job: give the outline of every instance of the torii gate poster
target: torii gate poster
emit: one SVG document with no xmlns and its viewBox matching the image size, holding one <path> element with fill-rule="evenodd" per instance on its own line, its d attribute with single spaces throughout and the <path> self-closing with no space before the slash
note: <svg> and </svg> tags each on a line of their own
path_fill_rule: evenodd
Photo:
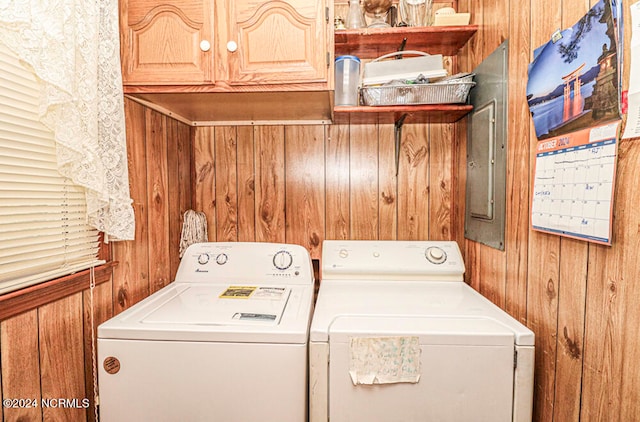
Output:
<svg viewBox="0 0 640 422">
<path fill-rule="evenodd" d="M 617 1 L 601 0 L 574 26 L 555 34 L 552 40 L 536 50 L 534 60 L 529 67 L 527 98 L 538 140 L 532 201 L 531 223 L 532 229 L 604 244 L 611 244 L 613 195 L 620 119 L 620 82 L 619 31 L 622 19 Z"/>
</svg>

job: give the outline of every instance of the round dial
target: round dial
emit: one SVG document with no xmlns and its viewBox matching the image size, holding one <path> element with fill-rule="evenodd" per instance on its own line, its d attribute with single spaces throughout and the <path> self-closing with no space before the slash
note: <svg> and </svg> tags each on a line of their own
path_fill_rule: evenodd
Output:
<svg viewBox="0 0 640 422">
<path fill-rule="evenodd" d="M 202 253 L 198 256 L 197 260 L 199 264 L 203 265 L 208 263 L 210 259 L 210 256 L 206 253 Z"/>
<path fill-rule="evenodd" d="M 216 256 L 216 262 L 218 265 L 222 265 L 226 263 L 228 261 L 228 257 L 226 254 L 222 253 Z"/>
<path fill-rule="evenodd" d="M 288 269 L 293 263 L 293 258 L 290 252 L 282 250 L 276 253 L 273 258 L 273 263 L 276 268 L 282 270 Z"/>
<path fill-rule="evenodd" d="M 441 264 L 445 262 L 447 258 L 447 256 L 444 250 L 438 247 L 428 247 L 425 252 L 425 258 L 432 263 L 437 264 Z"/>
</svg>

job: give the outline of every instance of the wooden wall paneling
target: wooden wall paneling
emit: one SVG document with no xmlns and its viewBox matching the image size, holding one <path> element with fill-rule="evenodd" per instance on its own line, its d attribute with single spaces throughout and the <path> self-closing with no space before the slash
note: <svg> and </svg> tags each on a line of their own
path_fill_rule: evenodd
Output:
<svg viewBox="0 0 640 422">
<path fill-rule="evenodd" d="M 88 421 L 92 422 L 96 422 L 95 411 L 95 402 L 94 398 L 95 394 L 94 377 L 94 357 L 95 359 L 96 377 L 99 363 L 96 355 L 93 350 L 97 351 L 97 329 L 98 325 L 112 317 L 113 313 L 113 299 L 110 282 L 106 282 L 95 287 L 92 294 L 90 290 L 83 291 L 83 308 L 84 354 L 85 396 L 90 400 L 90 405 L 87 411 Z"/>
<path fill-rule="evenodd" d="M 527 301 L 527 257 L 528 249 L 530 196 L 529 185 L 531 170 L 529 161 L 531 121 L 526 95 L 527 78 L 531 47 L 530 21 L 531 17 L 531 0 L 521 2 L 509 2 L 509 42 L 508 117 L 509 121 L 507 141 L 506 220 L 505 233 L 506 285 L 505 310 L 522 323 L 526 323 Z"/>
<path fill-rule="evenodd" d="M 127 150 L 130 193 L 135 214 L 135 241 L 112 242 L 113 259 L 120 263 L 114 268 L 113 277 L 114 313 L 117 314 L 143 299 L 149 294 L 149 247 L 147 234 L 149 229 L 147 213 L 147 165 L 145 139 L 145 107 L 133 101 L 125 99 L 125 117 L 127 137 Z"/>
<path fill-rule="evenodd" d="M 639 360 L 640 318 L 637 311 L 640 294 L 638 252 L 640 248 L 640 213 L 637 206 L 640 201 L 640 191 L 637 187 L 637 176 L 640 165 L 640 139 L 620 140 L 616 173 L 613 227 L 613 245 L 609 247 L 592 245 L 589 249 L 589 262 L 584 351 L 583 386 L 581 421 L 616 420 L 640 421 L 640 381 L 637 366 Z M 631 36 L 630 13 L 630 2 L 623 2 L 625 21 L 624 29 L 625 57 L 623 73 L 623 90 L 627 90 L 630 71 L 629 57 Z"/>
<path fill-rule="evenodd" d="M 631 402 L 633 391 L 630 398 L 623 396 L 622 385 L 629 382 L 627 377 L 637 378 L 637 367 L 628 372 L 622 372 L 622 360 L 633 359 L 636 352 L 623 347 L 626 324 L 635 320 L 636 324 L 630 331 L 637 331 L 637 319 L 630 315 L 637 309 L 637 299 L 632 311 L 627 309 L 623 295 L 631 292 L 626 287 L 630 284 L 623 279 L 622 267 L 626 248 L 618 237 L 621 231 L 617 226 L 625 224 L 628 219 L 621 219 L 621 214 L 617 214 L 614 220 L 615 234 L 615 241 L 612 247 L 598 246 L 591 247 L 589 251 L 590 268 L 587 282 L 588 288 L 584 351 L 581 421 L 620 420 L 639 420 L 636 418 L 624 418 L 624 414 L 634 414 L 633 407 L 637 408 L 638 402 Z M 615 202 L 620 206 L 620 189 Z M 638 332 L 635 336 L 635 350 L 637 350 Z M 618 180 L 620 180 L 620 160 L 618 166 Z M 629 281 L 638 279 L 636 274 Z"/>
<path fill-rule="evenodd" d="M 431 124 L 429 128 L 430 138 L 429 143 L 428 190 L 424 198 L 427 207 L 426 212 L 427 238 L 435 240 L 454 240 L 452 224 L 454 220 L 452 212 L 452 203 L 455 193 L 453 162 L 456 153 L 454 137 L 456 133 L 454 124 Z"/>
<path fill-rule="evenodd" d="M 181 227 L 183 211 L 180 200 L 180 195 L 182 186 L 180 186 L 179 169 L 181 158 L 179 154 L 178 121 L 171 119 L 166 119 L 166 140 L 167 184 L 167 191 L 166 196 L 167 200 L 168 228 L 168 236 L 167 243 L 169 250 L 179 251 Z M 168 262 L 169 276 L 169 281 L 172 281 L 179 262 L 179 255 L 170 253 Z M 180 229 L 175 230 L 176 226 Z"/>
<path fill-rule="evenodd" d="M 483 60 L 508 38 L 508 31 L 510 18 L 509 11 L 509 3 L 507 2 L 488 0 L 482 0 L 483 7 L 482 20 L 483 34 L 481 47 Z"/>
<path fill-rule="evenodd" d="M 350 161 L 349 165 L 350 179 L 350 227 L 351 239 L 360 240 L 379 239 L 378 192 L 378 144 L 377 120 L 366 117 L 361 121 L 352 121 L 357 117 L 352 117 L 350 129 Z"/>
<path fill-rule="evenodd" d="M 554 421 L 580 421 L 580 412 L 582 377 L 584 332 L 588 250 L 587 242 L 563 238 L 560 242 L 560 261 L 558 295 L 557 346 L 555 388 Z"/>
<path fill-rule="evenodd" d="M 398 180 L 398 240 L 417 240 L 429 238 L 431 187 L 429 177 L 430 172 L 429 127 L 423 124 L 405 124 L 402 129 L 402 136 L 399 165 Z"/>
<path fill-rule="evenodd" d="M 454 239 L 452 224 L 455 219 L 452 213 L 452 202 L 457 188 L 455 184 L 455 172 L 460 171 L 453 167 L 454 162 L 460 162 L 456 157 L 458 153 L 456 148 L 457 144 L 455 140 L 457 133 L 455 124 L 430 124 L 428 128 L 429 140 L 428 186 L 427 195 L 429 199 L 427 206 L 427 221 L 428 239 L 439 240 L 450 240 Z M 458 72 L 457 57 L 443 57 L 444 64 L 450 75 Z"/>
<path fill-rule="evenodd" d="M 384 124 L 380 123 L 378 126 L 379 154 L 378 174 L 379 182 L 379 208 L 378 213 L 380 221 L 379 232 L 379 238 L 386 240 L 395 240 L 398 236 L 398 179 L 396 170 L 394 124 Z"/>
<path fill-rule="evenodd" d="M 467 163 L 466 158 L 467 150 L 466 146 L 467 138 L 467 120 L 466 118 L 456 122 L 454 129 L 454 135 L 451 141 L 452 155 L 452 182 L 451 209 L 451 234 L 450 239 L 457 242 L 463 254 L 463 259 L 467 259 L 464 255 L 465 251 L 465 205 L 466 167 Z"/>
<path fill-rule="evenodd" d="M 150 292 L 152 293 L 162 288 L 171 281 L 170 268 L 169 231 L 170 227 L 169 214 L 169 202 L 171 198 L 168 189 L 167 134 L 167 117 L 148 108 L 145 116 L 146 122 L 147 174 L 149 214 L 149 273 L 150 277 L 149 282 Z"/>
<path fill-rule="evenodd" d="M 460 0 L 458 3 L 458 10 L 462 12 L 470 12 L 470 23 L 473 24 L 478 25 L 478 31 L 470 39 L 461 50 L 461 56 L 465 57 L 465 61 L 468 67 L 462 71 L 471 71 L 476 66 L 481 63 L 484 57 L 484 38 L 485 34 L 484 19 L 485 8 L 484 5 L 484 1 L 468 0 Z"/>
<path fill-rule="evenodd" d="M 77 399 L 77 407 L 66 407 L 60 406 L 43 408 L 43 419 L 49 422 L 58 421 L 62 422 L 87 421 L 87 409 L 83 407 L 82 400 L 86 399 L 86 392 L 84 374 L 82 292 L 68 297 L 46 305 L 39 308 L 38 315 L 42 400 Z"/>
<path fill-rule="evenodd" d="M 237 222 L 238 218 L 238 196 L 237 191 L 238 187 L 237 178 L 237 145 L 236 141 L 237 137 L 235 126 L 228 127 L 223 126 L 214 128 L 215 138 L 215 181 L 216 185 L 215 189 L 216 219 L 216 237 L 217 241 L 237 241 L 238 237 L 238 226 Z"/>
<path fill-rule="evenodd" d="M 207 232 L 209 241 L 216 241 L 216 230 L 217 232 L 216 217 L 215 188 L 215 158 L 214 131 L 214 127 L 202 127 L 195 130 L 193 153 L 194 159 L 194 188 L 196 193 L 194 203 L 194 210 L 205 213 L 207 220 Z"/>
<path fill-rule="evenodd" d="M 239 126 L 237 129 L 237 168 L 238 190 L 238 241 L 254 241 L 256 237 L 255 222 L 256 213 L 255 208 L 255 166 L 254 143 L 254 129 L 250 126 Z"/>
<path fill-rule="evenodd" d="M 191 135 L 192 131 L 190 127 L 174 119 L 167 119 L 167 154 L 168 192 L 167 196 L 168 204 L 169 236 L 168 240 L 170 261 L 169 266 L 170 281 L 174 279 L 180 261 L 179 250 L 184 212 L 192 207 L 191 168 L 191 146 L 192 142 Z"/>
<path fill-rule="evenodd" d="M 507 283 L 506 276 L 506 256 L 503 251 L 480 244 L 480 279 L 479 290 L 484 296 L 503 309 L 505 308 Z"/>
<path fill-rule="evenodd" d="M 324 193 L 325 181 L 325 126 L 319 125 L 306 125 L 304 126 L 286 126 L 285 131 L 285 188 L 286 242 L 305 246 L 313 259 L 320 259 L 325 222 L 325 197 Z"/>
<path fill-rule="evenodd" d="M 31 421 L 35 422 L 43 420 L 41 401 L 40 366 L 39 355 L 38 320 L 38 310 L 32 310 L 0 322 L 0 361 L 2 398 L 9 399 L 27 399 L 36 401 L 37 406 L 29 408 L 12 408 L 2 407 L 5 421 Z"/>
<path fill-rule="evenodd" d="M 536 354 L 534 400 L 534 420 L 539 421 L 553 421 L 555 398 L 554 390 L 556 370 L 558 299 L 560 241 L 558 236 L 532 231 L 529 236 L 528 273 L 527 324 L 536 334 Z M 547 42 L 554 31 L 561 26 L 562 3 L 551 0 L 531 2 L 531 43 L 533 49 Z M 535 159 L 535 151 L 537 139 L 533 130 L 530 135 L 530 148 L 531 170 Z"/>
<path fill-rule="evenodd" d="M 341 121 L 327 127 L 327 134 L 325 152 L 325 239 L 350 239 L 350 234 L 350 141 L 350 127 L 348 122 Z"/>
<path fill-rule="evenodd" d="M 478 291 L 480 291 L 480 273 L 481 269 L 480 252 L 480 244 L 475 242 L 465 241 L 463 252 L 465 263 L 465 282 Z"/>
<path fill-rule="evenodd" d="M 559 258 L 559 247 L 560 241 L 558 236 L 535 232 L 531 232 L 530 236 L 528 268 L 528 299 L 527 326 L 534 331 L 536 338 L 534 406 L 534 421 L 552 421 L 555 403 L 554 384 L 555 386 L 556 365 L 558 302 Z"/>
<path fill-rule="evenodd" d="M 261 126 L 255 128 L 256 164 L 256 241 L 285 243 L 285 191 L 284 130 L 284 126 Z"/>
<path fill-rule="evenodd" d="M 558 294 L 558 308 L 556 369 L 555 386 L 554 421 L 579 421 L 581 397 L 586 289 L 589 243 L 582 241 L 565 238 L 560 238 L 560 260 Z M 562 28 L 570 28 L 590 9 L 589 0 L 563 0 L 562 5 Z"/>
</svg>

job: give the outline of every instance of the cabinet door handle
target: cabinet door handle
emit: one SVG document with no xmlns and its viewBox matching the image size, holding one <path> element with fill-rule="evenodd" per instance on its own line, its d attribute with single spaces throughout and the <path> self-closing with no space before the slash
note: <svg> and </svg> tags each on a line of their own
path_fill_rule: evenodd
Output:
<svg viewBox="0 0 640 422">
<path fill-rule="evenodd" d="M 201 51 L 206 52 L 210 50 L 211 46 L 210 42 L 206 40 L 202 40 L 200 43 L 200 47 Z"/>
<path fill-rule="evenodd" d="M 228 51 L 233 53 L 233 52 L 237 51 L 238 47 L 237 43 L 234 41 L 229 41 L 227 44 L 227 49 Z"/>
</svg>

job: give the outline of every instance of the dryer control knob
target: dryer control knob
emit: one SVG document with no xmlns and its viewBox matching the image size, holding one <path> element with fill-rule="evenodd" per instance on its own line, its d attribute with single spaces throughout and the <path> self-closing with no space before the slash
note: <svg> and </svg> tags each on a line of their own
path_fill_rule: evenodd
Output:
<svg viewBox="0 0 640 422">
<path fill-rule="evenodd" d="M 210 256 L 206 253 L 202 253 L 198 256 L 197 260 L 199 264 L 203 265 L 208 263 L 210 259 Z"/>
<path fill-rule="evenodd" d="M 447 258 L 446 253 L 441 248 L 437 247 L 430 247 L 425 251 L 425 255 L 428 261 L 435 264 L 441 264 L 445 262 Z"/>
<path fill-rule="evenodd" d="M 293 258 L 290 252 L 283 250 L 281 250 L 274 255 L 273 259 L 273 263 L 276 268 L 280 270 L 285 270 L 289 268 L 293 263 Z"/>
<path fill-rule="evenodd" d="M 349 254 L 347 250 L 345 249 L 341 249 L 338 253 L 340 258 L 347 258 Z"/>
<path fill-rule="evenodd" d="M 222 265 L 226 263 L 228 261 L 228 257 L 226 254 L 222 253 L 216 256 L 216 262 L 218 265 Z"/>
</svg>

